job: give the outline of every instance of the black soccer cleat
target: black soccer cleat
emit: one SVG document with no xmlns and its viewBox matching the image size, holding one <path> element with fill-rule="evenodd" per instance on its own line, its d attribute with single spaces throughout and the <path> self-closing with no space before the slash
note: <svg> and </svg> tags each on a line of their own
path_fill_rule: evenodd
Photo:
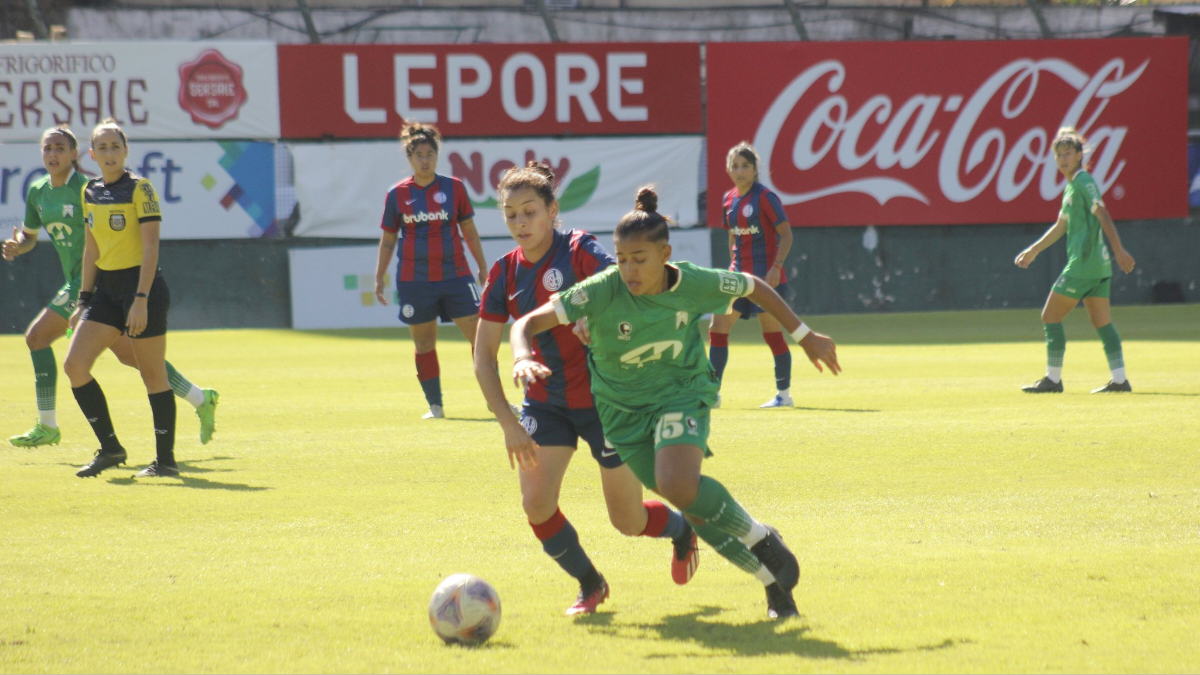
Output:
<svg viewBox="0 0 1200 675">
<path fill-rule="evenodd" d="M 149 464 L 146 468 L 136 474 L 135 477 L 179 477 L 180 473 L 176 464 L 162 464 L 156 459 Z"/>
<path fill-rule="evenodd" d="M 1132 392 L 1131 386 L 1128 380 L 1121 383 L 1116 383 L 1110 380 L 1107 384 L 1102 387 L 1093 390 L 1090 392 L 1094 394 L 1101 393 L 1109 393 Z"/>
<path fill-rule="evenodd" d="M 1063 385 L 1062 381 L 1056 382 L 1052 381 L 1049 377 L 1043 377 L 1036 382 L 1030 385 L 1023 386 L 1022 391 L 1029 393 L 1063 393 Z"/>
<path fill-rule="evenodd" d="M 95 455 L 92 461 L 87 465 L 78 470 L 76 474 L 79 477 L 93 477 L 98 475 L 106 469 L 121 465 L 127 460 L 127 454 L 125 450 L 121 448 L 118 452 L 106 453 L 101 449 L 96 451 Z"/>
<path fill-rule="evenodd" d="M 783 588 L 777 582 L 766 586 L 766 590 L 768 609 L 768 616 L 773 619 L 780 619 L 799 616 L 798 610 L 793 598 L 791 591 Z"/>
<path fill-rule="evenodd" d="M 797 585 L 800 575 L 800 571 L 797 559 L 783 541 L 778 531 L 773 526 L 766 526 L 768 535 L 749 549 L 763 565 L 775 578 L 777 583 L 784 589 L 789 591 Z"/>
</svg>

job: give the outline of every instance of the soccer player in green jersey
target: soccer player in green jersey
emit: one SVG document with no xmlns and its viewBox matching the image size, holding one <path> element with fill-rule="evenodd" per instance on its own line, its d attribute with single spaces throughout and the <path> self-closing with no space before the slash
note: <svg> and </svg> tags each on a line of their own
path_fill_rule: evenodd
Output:
<svg viewBox="0 0 1200 675">
<path fill-rule="evenodd" d="M 670 264 L 668 221 L 656 211 L 657 195 L 647 187 L 638 192 L 637 209 L 621 219 L 614 236 L 618 264 L 574 285 L 515 323 L 509 336 L 514 355 L 514 379 L 520 383 L 550 376 L 550 370 L 533 359 L 532 335 L 585 318 L 590 336 L 589 368 L 592 375 L 592 389 L 606 439 L 644 485 L 657 492 L 682 511 L 695 530 L 716 552 L 759 579 L 766 588 L 769 616 L 776 618 L 798 615 L 791 593 L 799 578 L 799 564 L 776 530 L 753 519 L 720 482 L 701 474 L 701 461 L 710 453 L 708 443 L 710 411 L 717 398 L 719 383 L 706 355 L 699 325 L 704 314 L 730 311 L 734 301 L 744 296 L 775 317 L 800 345 L 819 371 L 823 362 L 835 374 L 841 371 L 832 339 L 809 330 L 765 280 L 745 273 L 704 268 L 685 262 Z"/>
<path fill-rule="evenodd" d="M 1121 341 L 1112 323 L 1109 295 L 1112 272 L 1109 251 L 1104 242 L 1106 236 L 1119 266 L 1125 273 L 1132 272 L 1135 260 L 1123 247 L 1114 224 L 1101 197 L 1097 184 L 1084 167 L 1083 154 L 1086 141 L 1074 128 L 1064 127 L 1059 131 L 1052 145 L 1058 169 L 1067 180 L 1060 214 L 1055 224 L 1036 242 L 1016 256 L 1015 265 L 1027 269 L 1038 255 L 1066 234 L 1068 262 L 1049 294 L 1041 314 L 1047 343 L 1047 373 L 1042 379 L 1021 388 L 1028 393 L 1061 393 L 1063 389 L 1061 374 L 1066 342 L 1062 319 L 1082 300 L 1092 323 L 1102 341 L 1112 375 L 1110 382 L 1091 393 L 1130 392 L 1131 386 L 1126 377 Z"/>
<path fill-rule="evenodd" d="M 68 332 L 69 320 L 76 306 L 80 287 L 85 237 L 81 192 L 88 179 L 81 171 L 78 162 L 78 141 L 67 126 L 57 126 L 44 131 L 41 142 L 42 159 L 47 175 L 32 183 L 26 197 L 26 213 L 22 228 L 14 228 L 12 238 L 2 242 L 3 259 L 10 261 L 35 248 L 40 231 L 46 231 L 59 257 L 65 282 L 50 303 L 30 324 L 25 335 L 34 368 L 39 419 L 31 431 L 9 438 L 11 444 L 20 447 L 34 447 L 60 443 L 61 435 L 56 419 L 57 381 L 57 364 L 51 344 Z M 219 396 L 215 390 L 198 388 L 167 363 L 169 382 L 176 395 L 192 403 L 201 422 L 200 438 L 203 445 L 210 441 L 215 430 L 215 411 Z M 123 364 L 136 368 L 137 363 L 129 337 L 122 336 L 109 348 Z"/>
</svg>

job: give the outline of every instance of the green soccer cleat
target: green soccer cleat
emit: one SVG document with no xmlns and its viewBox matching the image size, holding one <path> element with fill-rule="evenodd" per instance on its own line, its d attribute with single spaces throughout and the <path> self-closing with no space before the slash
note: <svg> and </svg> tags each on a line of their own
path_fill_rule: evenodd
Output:
<svg viewBox="0 0 1200 675">
<path fill-rule="evenodd" d="M 19 447 L 27 447 L 31 448 L 46 445 L 57 445 L 61 439 L 61 433 L 59 429 L 55 427 L 50 427 L 41 423 L 37 423 L 34 428 L 24 434 L 11 437 L 8 441 L 13 445 Z"/>
<path fill-rule="evenodd" d="M 216 430 L 215 425 L 215 412 L 219 402 L 219 394 L 216 390 L 210 389 L 204 389 L 204 403 L 197 407 L 195 411 L 200 421 L 200 440 L 202 444 L 206 444 L 210 442 Z"/>
</svg>

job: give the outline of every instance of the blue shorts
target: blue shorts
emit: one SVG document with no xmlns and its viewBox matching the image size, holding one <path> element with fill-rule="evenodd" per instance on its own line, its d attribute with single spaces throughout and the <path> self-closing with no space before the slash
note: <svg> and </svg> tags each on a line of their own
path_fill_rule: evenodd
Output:
<svg viewBox="0 0 1200 675">
<path fill-rule="evenodd" d="M 751 301 L 746 297 L 736 299 L 732 306 L 733 314 L 738 315 L 742 319 L 749 319 L 754 315 L 761 313 L 764 311 L 761 307 Z M 774 288 L 779 295 L 784 296 L 787 288 L 786 282 Z"/>
<path fill-rule="evenodd" d="M 526 399 L 523 403 L 521 421 L 522 425 L 538 445 L 578 448 L 578 439 L 582 438 L 590 445 L 593 458 L 604 468 L 617 468 L 623 463 L 615 449 L 607 447 L 598 413 L 595 408 L 579 409 L 570 409 Z"/>
<path fill-rule="evenodd" d="M 473 278 L 469 276 L 464 276 L 453 279 L 435 282 L 423 281 L 397 281 L 397 290 L 400 321 L 407 325 L 423 324 L 438 320 L 450 321 L 478 314 L 480 305 L 479 293 Z"/>
</svg>

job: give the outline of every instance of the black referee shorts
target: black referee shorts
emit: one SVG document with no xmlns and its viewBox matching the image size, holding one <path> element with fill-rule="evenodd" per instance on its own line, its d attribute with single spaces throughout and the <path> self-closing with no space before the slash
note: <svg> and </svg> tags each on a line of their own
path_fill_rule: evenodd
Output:
<svg viewBox="0 0 1200 675">
<path fill-rule="evenodd" d="M 98 270 L 92 300 L 85 310 L 83 319 L 114 327 L 124 334 L 129 311 L 134 301 L 141 270 L 140 266 L 119 270 Z M 158 337 L 167 334 L 170 294 L 161 270 L 157 270 L 148 296 L 147 313 L 147 324 L 143 332 L 133 339 Z"/>
</svg>

